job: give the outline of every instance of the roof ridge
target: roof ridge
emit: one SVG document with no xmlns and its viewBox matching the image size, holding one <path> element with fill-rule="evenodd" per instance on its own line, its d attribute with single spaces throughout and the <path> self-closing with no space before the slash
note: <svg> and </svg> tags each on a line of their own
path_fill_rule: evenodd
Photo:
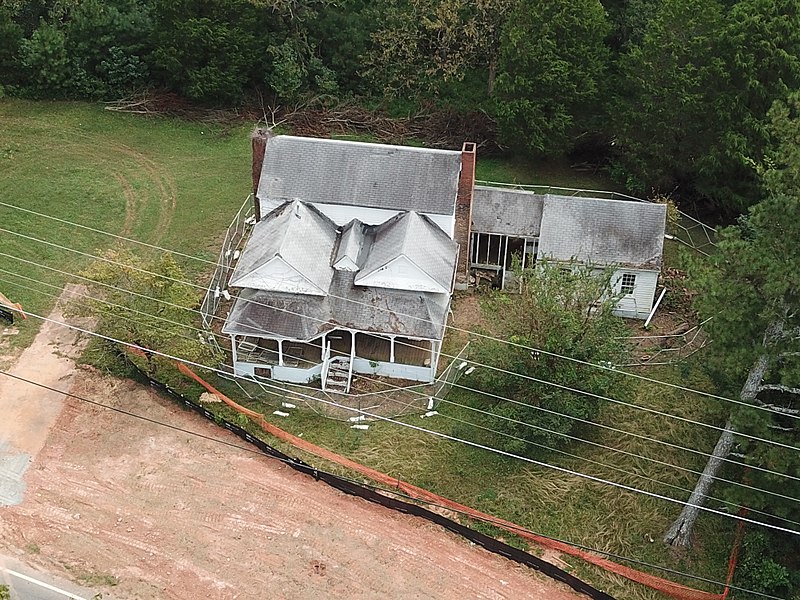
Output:
<svg viewBox="0 0 800 600">
<path fill-rule="evenodd" d="M 437 148 L 432 148 L 391 144 L 379 142 L 368 142 L 353 140 L 342 140 L 342 139 L 302 136 L 298 136 L 283 134 L 269 138 L 268 142 L 279 139 L 298 140 L 319 143 L 325 143 L 333 145 L 345 145 L 353 147 L 377 147 L 387 149 L 393 149 L 411 152 L 419 152 L 426 153 L 460 155 L 462 150 L 452 150 Z"/>
</svg>

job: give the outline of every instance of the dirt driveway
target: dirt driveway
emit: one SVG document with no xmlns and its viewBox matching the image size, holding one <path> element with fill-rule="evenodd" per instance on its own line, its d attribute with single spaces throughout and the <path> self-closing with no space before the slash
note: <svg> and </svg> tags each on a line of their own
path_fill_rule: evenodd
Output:
<svg viewBox="0 0 800 600">
<path fill-rule="evenodd" d="M 267 458 L 178 432 L 67 397 L 44 443 L 25 475 L 27 486 L 21 504 L 0 508 L 0 550 L 119 599 L 225 599 L 276 598 L 321 600 L 328 598 L 491 598 L 564 600 L 582 598 L 564 586 L 470 544 L 436 526 L 342 494 Z M 118 406 L 179 427 L 240 444 L 237 438 L 140 386 L 82 370 L 75 375 L 72 392 L 112 405 Z"/>
</svg>

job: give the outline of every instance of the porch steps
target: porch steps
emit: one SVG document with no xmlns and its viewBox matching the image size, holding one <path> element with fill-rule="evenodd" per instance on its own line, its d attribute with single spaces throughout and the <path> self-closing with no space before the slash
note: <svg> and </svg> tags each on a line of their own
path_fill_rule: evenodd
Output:
<svg viewBox="0 0 800 600">
<path fill-rule="evenodd" d="M 326 391 L 345 393 L 349 391 L 351 372 L 350 357 L 338 356 L 330 360 L 325 387 Z"/>
</svg>

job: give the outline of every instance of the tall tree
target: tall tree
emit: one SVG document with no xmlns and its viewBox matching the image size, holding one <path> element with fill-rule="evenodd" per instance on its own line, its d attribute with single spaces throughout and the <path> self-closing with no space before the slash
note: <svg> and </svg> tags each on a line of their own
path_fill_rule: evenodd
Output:
<svg viewBox="0 0 800 600">
<path fill-rule="evenodd" d="M 738 396 L 743 405 L 734 405 L 712 454 L 687 504 L 665 535 L 665 541 L 674 545 L 689 545 L 694 523 L 719 471 L 735 446 L 752 462 L 782 473 L 791 473 L 800 468 L 800 453 L 737 436 L 737 431 L 800 448 L 800 421 L 794 418 L 800 415 L 800 256 L 796 243 L 800 236 L 800 190 L 797 179 L 781 177 L 774 169 L 765 175 L 770 196 L 755 206 L 736 225 L 719 231 L 718 251 L 707 260 L 694 266 L 694 277 L 698 286 L 697 307 L 702 317 L 713 317 L 708 328 L 714 343 L 708 349 L 707 365 L 723 393 L 738 387 Z M 795 145 L 800 133 L 800 120 L 791 117 L 787 106 L 778 104 L 773 114 L 779 139 L 778 147 Z M 794 481 L 779 477 L 773 480 L 759 471 L 752 475 L 762 487 L 780 485 L 783 495 L 800 495 L 800 489 Z M 751 493 L 738 499 L 746 504 L 761 508 L 769 505 L 778 516 L 786 511 L 786 507 L 769 498 Z M 790 166 L 795 175 L 800 166 L 800 161 Z M 790 160 L 796 161 L 799 155 L 795 151 Z"/>
<path fill-rule="evenodd" d="M 712 171 L 714 162 L 714 144 L 723 130 L 718 114 L 729 114 L 729 109 L 717 105 L 728 101 L 717 93 L 724 88 L 727 75 L 718 48 L 723 26 L 722 8 L 718 0 L 664 0 L 648 23 L 642 42 L 631 46 L 619 61 L 620 77 L 616 98 L 612 108 L 615 144 L 617 155 L 614 167 L 618 178 L 624 181 L 627 187 L 638 192 L 688 190 L 694 189 L 697 178 Z"/>
<path fill-rule="evenodd" d="M 560 2 L 542 2 L 538 0 L 520 0 L 509 16 L 502 39 L 496 91 L 496 109 L 501 131 L 507 143 L 521 149 L 543 154 L 562 151 L 570 146 L 572 139 L 581 133 L 587 117 L 596 112 L 596 105 L 610 56 L 605 40 L 610 29 L 603 6 L 599 0 L 572 0 Z"/>
<path fill-rule="evenodd" d="M 492 323 L 492 333 L 513 343 L 484 338 L 475 341 L 471 355 L 476 362 L 502 367 L 502 371 L 479 368 L 474 375 L 480 388 L 490 393 L 486 401 L 491 412 L 501 417 L 492 423 L 492 428 L 508 434 L 497 441 L 509 452 L 533 454 L 533 447 L 525 441 L 543 444 L 563 444 L 563 435 L 573 430 L 577 422 L 572 417 L 591 420 L 599 410 L 598 399 L 522 378 L 517 373 L 554 382 L 562 386 L 577 388 L 599 395 L 618 394 L 625 385 L 612 372 L 589 367 L 525 349 L 532 347 L 594 363 L 625 363 L 631 351 L 623 340 L 627 331 L 622 319 L 611 314 L 617 299 L 610 270 L 599 274 L 589 266 L 540 264 L 519 275 L 521 282 L 518 292 L 496 291 L 483 302 L 482 311 L 487 321 Z M 495 396 L 513 398 L 520 404 L 497 400 Z M 521 423 L 533 424 L 533 429 Z"/>
<path fill-rule="evenodd" d="M 433 92 L 444 82 L 463 79 L 469 71 L 478 70 L 484 73 L 486 90 L 490 95 L 493 90 L 500 48 L 500 34 L 507 15 L 516 0 L 386 0 L 381 6 L 382 25 L 372 36 L 372 48 L 365 57 L 368 68 L 365 74 L 387 92 L 407 91 L 424 94 Z"/>
</svg>

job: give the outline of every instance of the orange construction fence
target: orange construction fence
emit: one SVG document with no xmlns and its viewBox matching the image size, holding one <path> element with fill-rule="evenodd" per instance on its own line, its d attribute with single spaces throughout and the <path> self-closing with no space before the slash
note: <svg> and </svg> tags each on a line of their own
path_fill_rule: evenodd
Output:
<svg viewBox="0 0 800 600">
<path fill-rule="evenodd" d="M 384 486 L 395 489 L 415 499 L 434 503 L 496 526 L 536 544 L 583 560 L 589 563 L 665 594 L 677 600 L 724 600 L 728 593 L 718 594 L 695 589 L 612 561 L 595 554 L 556 540 L 536 535 L 509 521 L 482 512 L 365 466 L 291 434 L 266 421 L 264 415 L 240 405 L 205 381 L 184 364 L 177 362 L 179 371 L 194 380 L 229 406 L 238 412 L 251 418 L 267 433 L 313 455 L 338 464 L 361 474 Z M 729 584 L 736 562 L 736 547 L 729 565 Z"/>
</svg>

